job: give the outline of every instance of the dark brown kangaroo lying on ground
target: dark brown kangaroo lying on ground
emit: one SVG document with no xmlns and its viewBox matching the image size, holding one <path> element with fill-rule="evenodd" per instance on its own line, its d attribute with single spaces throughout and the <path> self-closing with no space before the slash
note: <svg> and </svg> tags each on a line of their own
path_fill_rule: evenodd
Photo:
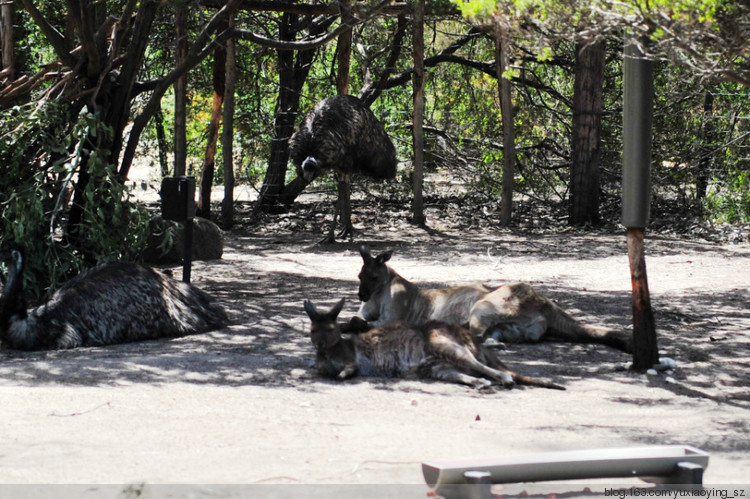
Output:
<svg viewBox="0 0 750 499">
<path fill-rule="evenodd" d="M 398 377 L 413 373 L 421 378 L 442 380 L 477 387 L 486 387 L 495 382 L 511 388 L 514 383 L 564 390 L 561 386 L 533 378 L 522 376 L 510 370 L 501 362 L 496 353 L 480 344 L 468 329 L 435 321 L 419 326 L 400 321 L 373 328 L 359 334 L 343 336 L 337 318 L 344 304 L 343 298 L 329 311 L 320 313 L 311 301 L 304 301 L 304 308 L 312 322 L 311 339 L 316 351 L 316 368 L 322 376 L 343 380 L 359 375 L 366 376 Z"/>
<path fill-rule="evenodd" d="M 535 342 L 545 339 L 584 343 L 601 343 L 629 353 L 633 351 L 630 339 L 605 329 L 582 325 L 550 300 L 536 292 L 530 285 L 524 283 L 506 284 L 493 289 L 480 284 L 423 290 L 401 276 L 386 264 L 393 254 L 390 250 L 373 257 L 368 247 L 364 245 L 359 249 L 364 262 L 360 274 L 359 299 L 363 302 L 359 311 L 360 318 L 376 326 L 400 320 L 415 324 L 422 324 L 430 320 L 435 320 L 467 326 L 481 342 L 489 338 L 512 343 L 521 342 Z"/>
</svg>

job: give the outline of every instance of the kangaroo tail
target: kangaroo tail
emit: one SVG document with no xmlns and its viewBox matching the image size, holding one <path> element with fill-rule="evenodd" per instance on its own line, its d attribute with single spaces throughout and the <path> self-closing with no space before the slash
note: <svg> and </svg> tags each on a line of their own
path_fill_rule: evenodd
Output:
<svg viewBox="0 0 750 499">
<path fill-rule="evenodd" d="M 513 380 L 519 385 L 522 385 L 539 387 L 558 390 L 566 390 L 566 388 L 560 385 L 550 382 L 542 380 L 537 378 L 524 376 L 514 373 L 512 373 Z"/>
</svg>

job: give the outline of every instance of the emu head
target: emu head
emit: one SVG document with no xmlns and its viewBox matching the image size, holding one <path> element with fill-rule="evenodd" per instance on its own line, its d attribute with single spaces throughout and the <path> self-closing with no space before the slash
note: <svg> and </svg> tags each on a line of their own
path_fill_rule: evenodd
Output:
<svg viewBox="0 0 750 499">
<path fill-rule="evenodd" d="M 341 299 L 328 312 L 320 312 L 311 301 L 305 299 L 304 308 L 311 321 L 311 330 L 310 335 L 313 345 L 318 352 L 322 352 L 336 345 L 341 339 L 341 332 L 337 322 L 337 318 L 343 307 L 345 300 Z"/>
<path fill-rule="evenodd" d="M 360 253 L 363 259 L 363 265 L 358 276 L 360 282 L 358 294 L 359 299 L 363 302 L 367 302 L 384 286 L 388 285 L 390 278 L 390 272 L 386 264 L 390 259 L 393 251 L 389 250 L 373 257 L 367 244 L 360 247 Z"/>
<path fill-rule="evenodd" d="M 302 162 L 298 168 L 298 175 L 304 179 L 306 183 L 310 183 L 317 177 L 321 170 L 318 160 L 312 156 L 307 156 Z"/>
</svg>

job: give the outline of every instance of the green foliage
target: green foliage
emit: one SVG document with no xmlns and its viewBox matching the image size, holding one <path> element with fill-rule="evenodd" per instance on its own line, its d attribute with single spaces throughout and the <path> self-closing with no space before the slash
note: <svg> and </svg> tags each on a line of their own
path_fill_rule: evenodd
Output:
<svg viewBox="0 0 750 499">
<path fill-rule="evenodd" d="M 750 171 L 730 169 L 726 179 L 722 181 L 715 178 L 714 188 L 708 193 L 706 205 L 712 219 L 720 223 L 738 223 L 750 221 Z"/>
<path fill-rule="evenodd" d="M 34 108 L 31 104 L 15 108 L 0 121 L 0 245 L 18 245 L 25 252 L 26 270 L 24 279 L 27 291 L 35 300 L 40 298 L 86 267 L 91 259 L 96 263 L 119 259 L 135 259 L 140 255 L 145 240 L 148 217 L 144 208 L 133 203 L 125 187 L 114 175 L 113 168 L 102 161 L 105 152 L 92 147 L 90 141 L 100 133 L 109 133 L 94 115 L 83 113 L 74 120 L 68 108 L 52 102 Z M 80 230 L 81 240 L 75 247 L 66 238 L 62 222 L 80 168 L 87 168 L 91 177 L 84 193 L 87 203 Z"/>
</svg>

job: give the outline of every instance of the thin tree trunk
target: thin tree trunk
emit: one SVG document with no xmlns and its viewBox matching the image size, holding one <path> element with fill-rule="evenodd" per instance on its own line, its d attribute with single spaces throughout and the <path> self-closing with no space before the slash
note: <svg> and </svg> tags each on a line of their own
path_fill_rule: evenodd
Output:
<svg viewBox="0 0 750 499">
<path fill-rule="evenodd" d="M 496 46 L 497 76 L 500 88 L 500 99 L 503 129 L 503 155 L 504 159 L 500 221 L 501 225 L 506 226 L 510 225 L 512 214 L 512 203 L 515 163 L 515 145 L 511 90 L 511 81 L 504 75 L 509 65 L 509 48 L 508 25 L 507 21 L 503 19 L 497 19 Z"/>
<path fill-rule="evenodd" d="M 412 132 L 413 138 L 414 163 L 413 186 L 413 202 L 412 207 L 414 224 L 424 225 L 426 221 L 424 213 L 423 187 L 424 173 L 424 133 L 423 129 L 424 121 L 425 96 L 424 63 L 424 22 L 425 0 L 415 0 L 413 16 L 413 64 L 414 68 L 413 79 L 413 103 L 414 111 Z"/>
<path fill-rule="evenodd" d="M 225 94 L 226 66 L 226 50 L 225 46 L 218 46 L 214 52 L 213 75 L 212 81 L 213 85 L 212 113 L 207 133 L 207 144 L 202 167 L 197 206 L 197 216 L 210 219 L 211 213 L 211 192 L 215 171 L 215 159 L 222 117 L 222 106 Z M 220 30 L 227 29 L 225 24 Z"/>
<path fill-rule="evenodd" d="M 337 66 L 336 83 L 337 93 L 341 95 L 349 94 L 349 78 L 351 54 L 352 42 L 352 31 L 350 28 L 339 35 L 337 45 Z M 349 0 L 340 0 L 340 14 L 342 23 L 348 22 L 351 18 L 350 4 Z"/>
<path fill-rule="evenodd" d="M 11 80 L 14 78 L 15 67 L 14 66 L 14 48 L 13 25 L 13 3 L 7 1 L 0 4 L 0 44 L 2 51 L 1 61 L 2 63 L 2 77 L 0 81 L 4 79 Z"/>
<path fill-rule="evenodd" d="M 338 95 L 345 95 L 349 93 L 349 78 L 351 58 L 352 40 L 353 30 L 349 29 L 340 34 L 337 41 L 337 63 L 336 86 Z M 338 172 L 335 176 L 337 183 L 337 212 L 342 228 L 342 236 L 353 236 L 353 227 L 351 219 L 351 176 L 342 172 Z M 351 19 L 350 0 L 339 0 L 341 23 L 347 22 Z M 335 214 L 326 240 L 332 244 L 335 240 L 336 216 Z"/>
<path fill-rule="evenodd" d="M 235 104 L 236 71 L 235 44 L 233 39 L 229 39 L 226 46 L 225 83 L 225 91 L 223 113 L 222 145 L 223 151 L 224 193 L 221 210 L 222 227 L 227 230 L 232 226 L 234 213 L 234 179 L 233 147 L 234 129 L 233 120 Z M 233 27 L 233 19 L 229 19 L 229 25 Z"/>
<path fill-rule="evenodd" d="M 599 224 L 600 186 L 600 142 L 603 84 L 606 49 L 606 40 L 593 43 L 579 41 L 576 47 L 576 56 L 573 109 L 571 180 L 570 189 L 569 224 L 574 225 Z"/>
<path fill-rule="evenodd" d="M 164 119 L 163 112 L 160 102 L 154 117 L 154 119 L 156 130 L 158 149 L 158 153 L 160 166 L 161 176 L 164 177 L 168 176 L 170 171 L 167 156 L 167 144 L 166 135 L 164 127 Z"/>
<path fill-rule="evenodd" d="M 696 177 L 696 199 L 700 201 L 704 200 L 706 196 L 710 174 L 710 169 L 712 162 L 712 156 L 711 152 L 714 148 L 716 136 L 716 132 L 712 116 L 713 112 L 714 94 L 708 90 L 704 96 L 703 115 L 703 128 L 702 132 L 703 146 L 703 152 L 697 166 Z"/>
<path fill-rule="evenodd" d="M 633 362 L 632 369 L 640 371 L 648 369 L 658 362 L 658 348 L 655 330 L 655 322 L 650 300 L 650 296 L 647 277 L 644 249 L 644 231 L 640 228 L 627 228 L 627 243 L 632 285 L 633 301 L 633 322 L 634 326 L 633 335 L 634 341 Z"/>
<path fill-rule="evenodd" d="M 174 155 L 175 166 L 174 171 L 175 176 L 181 176 L 186 174 L 186 159 L 187 151 L 186 128 L 187 75 L 185 74 L 178 78 L 174 85 L 175 91 Z M 187 57 L 188 46 L 187 33 L 187 14 L 188 8 L 186 2 L 182 1 L 177 5 L 176 24 L 176 61 L 175 66 L 179 67 Z"/>
</svg>

